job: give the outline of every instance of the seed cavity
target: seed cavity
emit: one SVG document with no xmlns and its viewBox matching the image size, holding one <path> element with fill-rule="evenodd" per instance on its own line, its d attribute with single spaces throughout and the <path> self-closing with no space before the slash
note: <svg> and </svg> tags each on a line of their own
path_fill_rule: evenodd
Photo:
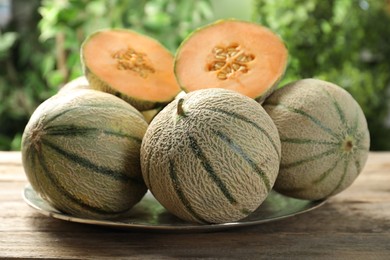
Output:
<svg viewBox="0 0 390 260">
<path fill-rule="evenodd" d="M 112 53 L 112 57 L 116 62 L 116 68 L 119 70 L 130 70 L 136 73 L 143 78 L 147 78 L 150 74 L 155 73 L 155 69 L 151 65 L 146 54 L 141 52 L 136 52 L 132 47 L 127 47 L 126 49 L 122 49 Z"/>
<path fill-rule="evenodd" d="M 245 51 L 240 48 L 239 44 L 235 43 L 232 43 L 226 47 L 222 46 L 217 46 L 212 49 L 212 61 L 208 65 L 208 71 L 216 72 L 216 77 L 221 80 L 225 80 L 229 78 L 237 76 L 242 73 L 246 73 L 249 71 L 248 67 L 248 63 L 255 59 L 255 55 L 245 53 Z"/>
</svg>

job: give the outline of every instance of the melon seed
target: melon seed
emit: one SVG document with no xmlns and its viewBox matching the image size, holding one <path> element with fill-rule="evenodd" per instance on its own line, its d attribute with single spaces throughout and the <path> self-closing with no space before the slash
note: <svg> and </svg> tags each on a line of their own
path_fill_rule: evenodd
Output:
<svg viewBox="0 0 390 260">
<path fill-rule="evenodd" d="M 230 77 L 234 77 L 239 74 L 237 72 L 243 73 L 247 73 L 249 71 L 248 68 L 247 63 L 251 61 L 255 58 L 253 54 L 245 54 L 243 50 L 241 50 L 239 44 L 233 43 L 226 47 L 217 46 L 212 49 L 213 59 L 208 65 L 208 71 L 215 71 L 217 78 L 221 80 L 225 80 Z"/>
<path fill-rule="evenodd" d="M 128 49 L 122 49 L 117 51 L 112 54 L 112 58 L 116 60 L 116 68 L 119 70 L 130 70 L 137 73 L 140 76 L 144 78 L 148 77 L 148 75 L 155 72 L 155 70 L 151 65 L 147 64 L 150 63 L 147 59 L 147 55 L 144 53 L 137 52 L 133 49 L 130 47 L 126 48 Z"/>
</svg>

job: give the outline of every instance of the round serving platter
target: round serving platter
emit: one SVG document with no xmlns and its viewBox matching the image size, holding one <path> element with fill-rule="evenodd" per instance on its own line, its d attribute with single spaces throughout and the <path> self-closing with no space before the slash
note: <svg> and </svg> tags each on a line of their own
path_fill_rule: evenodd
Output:
<svg viewBox="0 0 390 260">
<path fill-rule="evenodd" d="M 244 219 L 234 222 L 219 224 L 194 224 L 183 221 L 166 211 L 149 191 L 141 201 L 130 210 L 126 216 L 117 219 L 105 220 L 99 220 L 75 217 L 61 212 L 55 209 L 51 206 L 38 195 L 30 185 L 27 185 L 23 191 L 23 197 L 27 204 L 42 214 L 54 218 L 67 221 L 122 229 L 135 230 L 175 232 L 181 232 L 196 231 L 207 232 L 241 227 L 246 226 L 257 225 L 290 217 L 307 212 L 319 207 L 325 203 L 325 200 L 312 201 L 296 199 L 284 196 L 272 190 L 266 199 L 257 210 Z"/>
</svg>

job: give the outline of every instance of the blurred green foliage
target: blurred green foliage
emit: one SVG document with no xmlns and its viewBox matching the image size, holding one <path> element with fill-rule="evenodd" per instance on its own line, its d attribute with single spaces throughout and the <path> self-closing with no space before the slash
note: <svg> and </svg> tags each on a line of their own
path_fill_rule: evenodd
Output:
<svg viewBox="0 0 390 260">
<path fill-rule="evenodd" d="M 282 36 L 289 48 L 290 60 L 286 75 L 281 85 L 292 80 L 308 77 L 315 77 L 331 81 L 347 89 L 361 105 L 367 117 L 372 137 L 372 150 L 390 150 L 390 126 L 385 124 L 385 118 L 389 116 L 390 62 L 390 23 L 389 12 L 386 12 L 386 0 L 331 0 L 327 1 L 315 0 L 228 0 L 224 1 L 214 0 L 183 1 L 179 0 L 96 0 L 92 1 L 82 0 L 12 0 L 13 19 L 0 33 L 0 150 L 19 150 L 21 134 L 32 112 L 44 100 L 55 93 L 65 83 L 82 74 L 79 56 L 79 49 L 82 42 L 89 33 L 102 28 L 117 27 L 130 28 L 157 39 L 173 53 L 184 38 L 196 28 L 217 19 L 231 17 L 259 22 L 269 27 Z"/>
</svg>

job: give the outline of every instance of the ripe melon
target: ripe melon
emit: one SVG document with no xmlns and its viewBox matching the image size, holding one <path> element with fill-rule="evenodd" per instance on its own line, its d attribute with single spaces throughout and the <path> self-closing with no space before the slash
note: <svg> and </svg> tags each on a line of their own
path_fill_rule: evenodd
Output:
<svg viewBox="0 0 390 260">
<path fill-rule="evenodd" d="M 273 91 L 284 74 L 287 65 L 288 57 L 288 52 L 283 42 L 275 33 L 264 27 L 258 24 L 243 21 L 233 20 L 221 20 L 205 26 L 192 33 L 187 39 L 183 41 L 178 50 L 175 57 L 175 74 L 181 88 L 187 92 L 205 88 L 222 88 L 236 91 L 256 100 L 261 102 Z"/>
<path fill-rule="evenodd" d="M 170 212 L 180 218 L 189 222 L 208 223 L 221 223 L 239 220 L 245 217 L 255 210 L 264 200 L 273 186 L 278 172 L 280 155 L 280 142 L 277 130 L 270 118 L 259 103 L 252 99 L 236 92 L 228 90 L 214 88 L 195 91 L 173 101 L 156 116 L 149 126 L 143 140 L 141 148 L 141 164 L 143 176 L 146 184 L 158 201 Z"/>
<path fill-rule="evenodd" d="M 72 80 L 67 83 L 62 87 L 59 89 L 58 93 L 63 93 L 68 91 L 72 91 L 80 89 L 91 89 L 89 85 L 89 83 L 86 77 L 84 76 L 80 76 Z"/>
<path fill-rule="evenodd" d="M 282 153 L 280 171 L 274 189 L 283 194 L 293 197 L 313 200 L 326 198 L 337 194 L 350 186 L 362 170 L 365 164 L 368 155 L 370 139 L 365 117 L 359 105 L 348 92 L 336 85 L 325 81 L 314 79 L 304 79 L 289 84 L 275 91 L 264 103 L 264 107 L 275 123 L 278 129 L 282 145 Z"/>
<path fill-rule="evenodd" d="M 22 141 L 22 159 L 25 172 L 31 185 L 43 198 L 60 211 L 80 217 L 104 219 L 119 216 L 125 213 L 142 198 L 147 189 L 143 181 L 140 165 L 140 148 L 143 136 L 147 128 L 147 124 L 141 114 L 134 108 L 124 101 L 112 95 L 94 90 L 79 90 L 73 92 L 58 94 L 43 102 L 33 113 L 24 131 Z"/>
<path fill-rule="evenodd" d="M 84 73 L 93 89 L 104 91 L 118 96 L 128 102 L 140 111 L 152 109 L 168 103 L 175 97 L 180 90 L 175 78 L 173 70 L 173 56 L 167 49 L 154 39 L 131 30 L 119 29 L 108 29 L 95 32 L 88 37 L 81 46 L 81 59 L 84 69 Z"/>
</svg>

